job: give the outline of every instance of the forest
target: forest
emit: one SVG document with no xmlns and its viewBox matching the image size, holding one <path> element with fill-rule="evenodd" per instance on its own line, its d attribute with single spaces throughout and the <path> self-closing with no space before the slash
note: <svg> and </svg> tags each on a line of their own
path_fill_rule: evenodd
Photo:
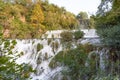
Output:
<svg viewBox="0 0 120 80">
<path fill-rule="evenodd" d="M 48 3 L 50 2 L 46 0 L 34 0 L 36 1 L 28 0 L 0 0 L 0 25 L 3 29 L 3 33 L 6 39 L 7 38 L 16 39 L 14 38 L 23 39 L 40 38 L 42 34 L 46 32 L 48 30 L 53 30 L 70 29 L 68 30 L 74 29 L 78 29 L 79 23 L 81 19 L 84 23 L 82 23 L 90 27 L 90 26 L 93 27 L 95 26 L 93 25 L 94 21 L 93 18 L 89 19 L 88 18 L 88 14 L 85 12 L 80 12 L 77 16 L 70 12 L 66 11 L 64 7 L 61 7 L 61 8 L 56 5 Z"/>
<path fill-rule="evenodd" d="M 75 15 L 67 11 L 63 8 L 59 8 L 58 6 L 53 4 L 49 4 L 47 0 L 43 1 L 39 0 L 35 0 L 34 2 L 31 0 L 0 0 L 0 26 L 3 27 L 3 31 L 5 35 L 6 38 L 20 38 L 18 39 L 40 38 L 41 34 L 48 30 L 65 29 L 71 29 L 75 28 L 78 24 L 77 19 L 76 21 Z"/>
</svg>

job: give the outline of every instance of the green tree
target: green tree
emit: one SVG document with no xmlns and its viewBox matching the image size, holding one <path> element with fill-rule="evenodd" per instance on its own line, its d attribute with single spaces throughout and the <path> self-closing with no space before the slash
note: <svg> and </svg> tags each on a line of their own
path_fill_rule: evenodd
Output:
<svg viewBox="0 0 120 80">
<path fill-rule="evenodd" d="M 94 16 L 90 16 L 89 23 L 89 28 L 93 28 L 91 29 L 95 28 L 95 21 Z"/>
<path fill-rule="evenodd" d="M 85 45 L 80 45 L 78 46 L 77 47 L 77 48 L 66 50 L 68 51 L 64 51 L 64 50 L 59 52 L 52 60 L 49 65 L 51 68 L 55 68 L 55 67 L 60 65 L 68 67 L 67 70 L 63 71 L 62 70 L 62 74 L 65 76 L 69 76 L 71 78 L 69 79 L 76 80 L 80 80 L 78 79 L 83 80 L 89 80 L 91 77 L 91 73 L 93 77 L 94 74 L 96 73 L 94 71 L 96 70 L 91 70 L 87 67 L 85 65 L 87 58 L 87 54 L 89 53 L 85 53 L 88 51 L 86 51 L 87 49 L 85 48 L 88 48 L 83 46 Z M 59 62 L 61 63 L 58 63 Z"/>
<path fill-rule="evenodd" d="M 89 24 L 90 22 L 88 18 L 88 14 L 85 12 L 81 12 L 75 17 L 77 18 L 79 22 L 79 26 L 82 28 L 89 28 L 91 26 Z"/>
<path fill-rule="evenodd" d="M 32 72 L 33 71 L 31 67 L 26 64 L 20 64 L 20 65 L 16 63 L 16 59 L 18 59 L 21 54 L 15 55 L 17 54 L 12 51 L 12 50 L 14 47 L 16 43 L 16 41 L 14 40 L 12 41 L 6 40 L 3 38 L 1 32 L 0 35 L 0 80 L 27 80 L 30 76 L 30 72 Z M 4 45 L 4 46 L 1 45 L 5 44 Z"/>
<path fill-rule="evenodd" d="M 75 31 L 74 33 L 74 37 L 76 40 L 81 39 L 84 35 L 85 34 L 81 31 Z"/>
<path fill-rule="evenodd" d="M 77 16 L 78 19 L 88 19 L 88 14 L 85 12 L 80 12 Z"/>
<path fill-rule="evenodd" d="M 102 38 L 103 44 L 105 44 L 113 46 L 114 48 L 118 46 L 117 44 L 120 44 L 119 40 L 120 40 L 119 36 L 118 35 L 120 34 L 115 31 L 118 31 L 119 32 L 120 28 L 119 30 L 120 22 L 120 15 L 119 10 L 120 12 L 120 6 L 117 5 L 120 5 L 120 1 L 118 0 L 113 0 L 112 3 L 111 0 L 107 0 L 110 2 L 111 2 L 112 5 L 112 8 L 108 11 L 106 12 L 104 11 L 104 14 L 101 15 L 100 13 L 102 13 L 100 12 L 104 10 L 101 9 L 100 10 L 99 8 L 98 13 L 95 20 L 96 20 L 96 25 L 97 31 L 100 37 Z M 105 5 L 105 0 L 103 0 L 101 4 L 100 5 L 101 8 L 104 6 L 108 5 L 106 3 Z"/>
<path fill-rule="evenodd" d="M 118 65 L 120 64 L 116 62 L 119 61 L 120 61 L 120 55 L 119 57 L 120 47 L 120 35 L 119 37 L 120 33 L 119 34 L 120 30 L 120 12 L 119 14 L 120 10 L 120 8 L 119 4 L 120 6 L 120 1 L 118 0 L 101 0 L 102 3 L 100 5 L 101 9 L 98 10 L 98 14 L 96 16 L 95 20 L 97 32 L 100 37 L 101 42 L 104 46 L 108 48 L 109 52 L 110 50 L 109 56 L 111 56 L 111 58 L 109 58 L 110 62 L 112 62 L 111 65 L 115 65 L 114 64 Z M 106 10 L 104 11 L 105 6 L 109 5 L 107 3 L 108 2 L 110 2 L 112 6 L 111 9 L 110 9 L 106 11 Z M 117 66 L 115 67 L 111 68 L 113 69 L 119 69 L 119 67 Z M 115 73 L 116 75 L 119 74 L 116 70 L 115 72 L 111 72 L 111 73 Z M 103 12 L 102 14 L 100 13 Z M 109 7 L 111 6 L 107 6 Z"/>
<path fill-rule="evenodd" d="M 63 42 L 68 42 L 72 41 L 73 37 L 73 36 L 72 32 L 68 31 L 65 31 L 60 34 L 60 35 L 62 39 Z"/>
</svg>

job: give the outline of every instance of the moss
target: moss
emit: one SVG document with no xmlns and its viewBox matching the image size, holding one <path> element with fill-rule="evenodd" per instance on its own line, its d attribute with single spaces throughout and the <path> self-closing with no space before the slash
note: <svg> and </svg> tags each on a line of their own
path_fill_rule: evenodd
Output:
<svg viewBox="0 0 120 80">
<path fill-rule="evenodd" d="M 53 41 L 51 45 L 53 53 L 55 54 L 55 49 L 54 51 L 55 46 Z"/>
<path fill-rule="evenodd" d="M 48 53 L 46 51 L 44 58 L 46 61 L 48 58 Z"/>
<path fill-rule="evenodd" d="M 81 31 L 75 31 L 74 34 L 74 38 L 77 40 L 83 37 L 84 33 Z"/>
<path fill-rule="evenodd" d="M 60 34 L 60 35 L 62 39 L 60 39 L 64 42 L 67 42 L 72 41 L 73 37 L 73 36 L 72 32 L 68 31 L 65 31 Z"/>
<path fill-rule="evenodd" d="M 40 53 L 37 59 L 37 64 L 41 64 L 42 60 L 41 57 L 41 53 Z"/>
<path fill-rule="evenodd" d="M 48 40 L 48 46 L 52 41 L 52 39 L 50 37 Z"/>
<path fill-rule="evenodd" d="M 59 47 L 59 45 L 58 41 L 55 41 L 54 46 L 54 47 L 56 51 Z"/>
<path fill-rule="evenodd" d="M 52 33 L 52 39 L 54 39 L 54 35 Z"/>
<path fill-rule="evenodd" d="M 53 60 L 49 63 L 49 67 L 53 69 L 57 67 L 57 64 L 55 60 Z"/>
<path fill-rule="evenodd" d="M 80 73 L 82 75 L 80 76 L 85 75 L 81 72 L 79 71 L 82 70 L 80 71 L 84 70 L 83 71 L 87 68 L 85 66 L 86 60 L 88 55 L 84 52 L 83 48 L 79 47 L 78 48 L 72 49 L 65 51 L 67 50 L 63 51 L 60 51 L 51 61 L 49 65 L 51 66 L 49 67 L 55 68 L 57 66 L 66 66 L 70 69 L 67 73 L 70 77 L 72 80 L 78 80 L 79 76 Z"/>
<path fill-rule="evenodd" d="M 68 80 L 67 76 L 64 75 L 61 80 Z"/>
<path fill-rule="evenodd" d="M 44 34 L 45 39 L 47 39 L 48 35 L 49 34 Z"/>
<path fill-rule="evenodd" d="M 84 52 L 85 50 L 85 53 L 89 53 L 94 50 L 95 46 L 89 43 L 87 43 L 79 46 L 79 47 L 83 48 Z"/>
<path fill-rule="evenodd" d="M 32 46 L 35 42 L 36 41 L 32 41 Z"/>
<path fill-rule="evenodd" d="M 41 50 L 43 48 L 43 44 L 42 46 L 39 42 L 37 45 L 37 52 Z"/>
<path fill-rule="evenodd" d="M 37 59 L 37 64 L 41 64 L 42 61 L 40 57 Z"/>
<path fill-rule="evenodd" d="M 63 52 L 64 51 L 60 51 L 51 61 L 49 64 L 49 67 L 52 68 L 57 68 L 55 67 L 60 66 L 63 60 L 63 55 L 64 57 Z"/>
<path fill-rule="evenodd" d="M 24 56 L 24 52 L 20 52 L 21 57 L 23 54 Z"/>
</svg>

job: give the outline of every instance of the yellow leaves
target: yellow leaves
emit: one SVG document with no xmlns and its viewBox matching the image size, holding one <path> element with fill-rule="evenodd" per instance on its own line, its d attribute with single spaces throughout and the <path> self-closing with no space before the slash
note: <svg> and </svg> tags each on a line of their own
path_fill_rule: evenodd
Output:
<svg viewBox="0 0 120 80">
<path fill-rule="evenodd" d="M 32 11 L 31 20 L 34 24 L 38 24 L 43 22 L 44 20 L 44 15 L 41 8 L 40 4 L 37 3 L 37 5 L 36 3 Z"/>
</svg>

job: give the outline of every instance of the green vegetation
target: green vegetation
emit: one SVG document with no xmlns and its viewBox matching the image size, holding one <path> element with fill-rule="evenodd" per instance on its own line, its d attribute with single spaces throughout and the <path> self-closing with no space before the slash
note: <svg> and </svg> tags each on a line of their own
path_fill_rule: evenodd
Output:
<svg viewBox="0 0 120 80">
<path fill-rule="evenodd" d="M 52 39 L 50 37 L 48 40 L 48 46 L 52 41 Z"/>
<path fill-rule="evenodd" d="M 78 19 L 84 19 L 82 20 L 87 19 L 88 19 L 88 14 L 85 12 L 80 12 L 77 16 Z"/>
<path fill-rule="evenodd" d="M 3 33 L 5 38 L 12 38 L 25 39 L 36 38 L 40 38 L 42 34 L 46 32 L 46 30 L 64 29 L 74 29 L 78 24 L 77 20 L 73 14 L 69 12 L 67 12 L 64 8 L 60 8 L 57 6 L 53 4 L 49 4 L 49 2 L 47 1 L 38 0 L 34 0 L 34 2 L 31 0 L 0 0 L 0 26 L 3 27 Z"/>
<path fill-rule="evenodd" d="M 87 29 L 91 28 L 95 28 L 95 24 L 94 26 L 95 22 L 95 21 L 93 17 L 95 16 L 90 16 L 90 18 L 88 18 L 88 14 L 85 12 L 79 12 L 77 16 L 76 17 L 77 21 L 78 20 L 80 28 Z"/>
<path fill-rule="evenodd" d="M 101 63 L 100 62 L 100 54 L 96 54 L 98 53 L 95 51 L 94 52 L 95 46 L 92 45 L 88 43 L 83 45 L 78 45 L 77 48 L 66 50 L 61 51 L 53 58 L 49 64 L 49 67 L 52 69 L 54 69 L 59 66 L 63 66 L 67 67 L 67 69 L 62 71 L 63 76 L 65 76 L 62 78 L 67 77 L 65 79 L 66 80 L 70 80 L 67 78 L 68 77 L 72 80 L 80 80 L 78 79 L 83 80 L 115 80 L 113 79 L 119 80 L 119 71 L 116 70 L 119 70 L 119 67 L 118 67 L 120 64 L 118 59 L 116 62 L 114 62 L 108 59 L 105 59 L 106 63 L 105 62 L 106 67 L 105 70 L 102 70 L 100 67 Z M 102 50 L 102 48 L 98 47 L 95 48 L 101 48 L 98 50 Z"/>
<path fill-rule="evenodd" d="M 24 64 L 16 64 L 16 59 L 18 59 L 21 54 L 22 56 L 22 51 L 20 54 L 16 55 L 16 53 L 12 52 L 12 50 L 16 44 L 16 41 L 15 40 L 11 41 L 3 39 L 2 34 L 0 34 L 0 76 L 0 80 L 28 80 L 26 79 L 30 78 L 30 72 L 33 72 L 32 68 L 26 64 L 22 63 Z M 3 48 L 1 45 L 4 44 Z M 15 56 L 10 56 L 13 55 Z"/>
<path fill-rule="evenodd" d="M 72 41 L 73 37 L 73 33 L 69 31 L 65 31 L 60 34 L 60 35 L 62 39 L 63 42 L 67 42 Z"/>
<path fill-rule="evenodd" d="M 39 55 L 37 59 L 37 64 L 41 64 L 42 61 L 41 56 L 42 53 L 39 53 Z"/>
<path fill-rule="evenodd" d="M 67 70 L 62 71 L 63 76 L 63 80 L 67 80 L 69 76 L 70 80 L 119 80 L 120 78 L 119 74 L 120 66 L 120 1 L 118 0 L 101 0 L 101 5 L 97 8 L 99 9 L 96 15 L 91 16 L 89 20 L 86 12 L 80 12 L 75 18 L 75 15 L 71 13 L 66 11 L 64 8 L 60 8 L 57 6 L 53 4 L 48 4 L 50 3 L 46 0 L 34 0 L 34 2 L 31 0 L 0 0 L 0 33 L 0 45 L 0 80 L 26 80 L 30 77 L 30 72 L 33 72 L 32 68 L 26 64 L 22 64 L 20 65 L 15 63 L 15 60 L 25 53 L 22 52 L 14 57 L 10 56 L 17 54 L 12 52 L 12 50 L 16 44 L 16 41 L 12 41 L 6 40 L 3 38 L 21 39 L 36 38 L 40 38 L 42 34 L 46 32 L 47 30 L 66 29 L 75 29 L 78 24 L 80 23 L 81 27 L 83 25 L 85 26 L 83 28 L 87 27 L 88 28 L 96 28 L 97 32 L 100 37 L 101 43 L 102 45 L 98 47 L 92 45 L 88 43 L 84 44 L 85 45 L 80 44 L 75 48 L 73 48 L 73 37 L 77 40 L 83 37 L 83 32 L 79 31 L 77 31 L 73 33 L 69 31 L 65 31 L 60 34 L 61 36 L 61 44 L 63 44 L 63 51 L 62 51 L 55 55 L 55 56 L 51 61 L 48 66 L 53 69 L 54 69 L 59 66 L 64 66 L 68 68 Z M 48 45 L 51 44 L 52 49 L 54 53 L 58 50 L 59 46 L 59 42 L 52 42 L 52 40 L 55 40 L 53 34 L 52 36 L 53 39 L 48 39 Z M 105 64 L 105 69 L 101 71 L 100 64 L 100 56 L 104 51 L 103 57 Z M 41 55 L 42 57 L 42 53 L 39 53 L 39 55 L 37 59 L 37 64 L 41 64 L 42 60 Z M 44 46 L 38 43 L 36 47 L 38 53 L 43 47 Z M 48 53 L 44 53 L 44 58 L 46 61 L 49 57 Z M 110 9 L 109 5 L 111 3 L 112 7 Z M 96 54 L 100 51 L 101 52 L 100 54 Z M 46 38 L 49 35 L 45 35 Z M 36 42 L 32 42 L 33 45 Z M 105 59 L 105 58 L 107 54 L 107 59 Z M 1 45 L 4 44 L 3 48 Z M 97 48 L 97 52 L 96 51 Z"/>
<path fill-rule="evenodd" d="M 97 32 L 99 33 L 101 38 L 102 38 L 102 42 L 105 43 L 103 44 L 109 47 L 113 47 L 117 48 L 115 49 L 120 48 L 120 32 L 119 34 L 120 29 L 120 25 L 116 25 L 110 28 L 101 29 Z"/>
<path fill-rule="evenodd" d="M 120 50 L 120 32 L 119 34 L 120 30 L 120 8 L 119 4 L 120 6 L 120 1 L 118 0 L 110 0 L 106 1 L 102 1 L 99 7 L 98 13 L 95 17 L 96 25 L 97 32 L 101 39 L 102 44 L 107 47 L 110 51 L 109 57 L 110 56 L 111 56 L 110 60 L 114 62 L 112 64 L 114 63 L 115 64 L 118 59 L 119 62 L 120 58 L 120 54 L 119 56 L 120 52 L 119 54 Z M 108 6 L 107 8 L 108 4 L 106 3 L 111 3 L 112 7 L 111 10 Z M 103 10 L 103 7 L 110 10 L 107 11 Z"/>
<path fill-rule="evenodd" d="M 48 58 L 48 53 L 46 51 L 44 58 L 46 61 Z"/>
<path fill-rule="evenodd" d="M 95 24 L 97 31 L 98 35 L 100 36 L 101 42 L 103 45 L 103 47 L 108 47 L 106 48 L 110 51 L 109 53 L 109 57 L 108 62 L 109 66 L 110 66 L 112 66 L 112 69 L 111 67 L 109 67 L 109 70 L 106 71 L 109 72 L 109 75 L 106 77 L 101 78 L 104 80 L 110 80 L 108 79 L 112 80 L 115 77 L 119 80 L 120 76 L 118 77 L 115 75 L 119 75 L 118 71 L 116 71 L 120 68 L 118 67 L 120 64 L 120 54 L 119 56 L 120 52 L 120 35 L 119 37 L 120 33 L 119 34 L 120 30 L 120 8 L 119 4 L 120 6 L 120 1 L 118 0 L 101 0 L 101 4 L 99 5 L 97 15 L 92 17 L 95 19 Z M 110 3 L 112 6 L 111 8 L 109 5 Z M 111 70 L 110 72 L 110 68 L 111 68 Z M 113 65 L 115 66 L 113 66 L 111 65 Z"/>
<path fill-rule="evenodd" d="M 64 74 L 68 76 L 73 80 L 79 80 L 77 79 L 85 80 L 85 75 L 86 77 L 89 73 L 89 72 L 85 65 L 87 58 L 88 53 L 84 53 L 87 52 L 83 49 L 86 49 L 82 47 L 84 46 L 82 45 L 78 46 L 77 48 L 68 50 L 69 51 L 62 51 L 57 54 L 50 63 L 49 65 L 51 68 L 55 68 L 57 64 L 58 67 L 59 66 L 63 65 L 68 67 L 68 70 L 63 73 Z M 93 73 L 92 71 L 91 74 Z M 90 77 L 92 76 L 87 76 Z"/>
<path fill-rule="evenodd" d="M 54 41 L 56 42 L 52 42 L 51 47 L 52 47 L 52 51 L 54 52 L 55 55 L 55 53 L 58 49 L 59 48 L 59 44 L 58 41 Z"/>
<path fill-rule="evenodd" d="M 74 38 L 77 40 L 83 37 L 84 35 L 85 34 L 81 31 L 75 31 L 74 34 Z"/>
<path fill-rule="evenodd" d="M 59 45 L 58 41 L 55 41 L 54 46 L 55 46 L 55 50 L 58 50 L 59 46 Z"/>
<path fill-rule="evenodd" d="M 108 3 L 109 1 L 112 5 L 112 8 L 108 11 L 106 11 L 102 10 L 102 7 L 106 6 L 107 9 L 107 4 L 104 3 L 107 1 L 102 1 L 102 3 L 100 5 L 97 16 L 95 17 L 96 23 L 96 28 L 98 33 L 102 40 L 103 44 L 108 45 L 106 46 L 111 46 L 115 48 L 116 47 L 120 48 L 118 45 L 120 44 L 119 40 L 120 41 L 119 33 L 120 31 L 120 6 L 117 5 L 120 5 L 120 1 L 118 0 L 113 0 L 111 3 L 111 0 L 108 0 Z M 109 7 L 108 8 L 109 10 Z"/>
<path fill-rule="evenodd" d="M 37 52 L 41 50 L 43 48 L 43 44 L 42 46 L 39 42 L 37 45 Z"/>
</svg>

